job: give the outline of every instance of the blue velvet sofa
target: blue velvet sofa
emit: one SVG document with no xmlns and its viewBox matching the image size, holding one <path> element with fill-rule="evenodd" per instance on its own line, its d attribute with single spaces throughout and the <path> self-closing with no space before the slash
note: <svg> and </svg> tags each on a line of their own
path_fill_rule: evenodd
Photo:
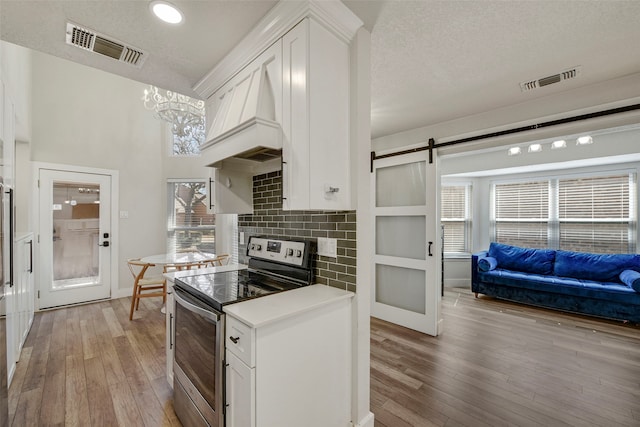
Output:
<svg viewBox="0 0 640 427">
<path fill-rule="evenodd" d="M 640 255 L 632 254 L 595 254 L 556 250 L 524 248 L 496 243 L 491 243 L 488 251 L 472 254 L 472 292 L 478 293 L 503 299 L 572 312 L 632 322 L 640 324 Z"/>
</svg>

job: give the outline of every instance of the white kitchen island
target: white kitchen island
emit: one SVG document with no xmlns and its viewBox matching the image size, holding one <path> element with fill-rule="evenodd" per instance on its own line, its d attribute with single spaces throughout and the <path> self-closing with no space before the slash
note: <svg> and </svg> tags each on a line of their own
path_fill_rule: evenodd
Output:
<svg viewBox="0 0 640 427">
<path fill-rule="evenodd" d="M 225 306 L 224 310 L 227 315 L 226 334 L 226 427 L 273 427 L 294 426 L 317 427 L 346 427 L 350 425 L 351 392 L 352 292 L 323 285 L 313 285 Z"/>
</svg>

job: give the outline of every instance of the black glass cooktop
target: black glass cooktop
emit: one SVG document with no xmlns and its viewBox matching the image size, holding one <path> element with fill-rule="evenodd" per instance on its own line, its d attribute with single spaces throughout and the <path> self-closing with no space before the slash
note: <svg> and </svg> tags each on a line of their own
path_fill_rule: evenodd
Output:
<svg viewBox="0 0 640 427">
<path fill-rule="evenodd" d="M 175 286 L 185 291 L 220 311 L 224 305 L 262 296 L 296 287 L 296 285 L 289 283 L 285 280 L 276 279 L 248 270 L 233 271 L 204 274 L 179 278 L 175 279 Z"/>
</svg>

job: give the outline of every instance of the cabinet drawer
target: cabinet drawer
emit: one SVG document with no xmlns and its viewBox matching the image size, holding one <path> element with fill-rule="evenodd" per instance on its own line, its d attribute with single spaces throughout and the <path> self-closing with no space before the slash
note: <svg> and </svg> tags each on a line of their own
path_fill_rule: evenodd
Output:
<svg viewBox="0 0 640 427">
<path fill-rule="evenodd" d="M 255 330 L 231 316 L 227 316 L 225 343 L 226 348 L 251 368 L 255 367 L 255 352 L 254 348 L 255 334 Z"/>
</svg>

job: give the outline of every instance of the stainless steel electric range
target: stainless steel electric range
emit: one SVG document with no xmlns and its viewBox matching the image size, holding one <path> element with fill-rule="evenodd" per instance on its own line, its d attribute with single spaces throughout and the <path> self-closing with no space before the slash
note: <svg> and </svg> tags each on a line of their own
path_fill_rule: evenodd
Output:
<svg viewBox="0 0 640 427">
<path fill-rule="evenodd" d="M 176 279 L 174 287 L 175 311 L 174 403 L 175 411 L 183 425 L 224 427 L 224 387 L 225 323 L 224 306 L 249 299 L 310 285 L 313 279 L 312 268 L 312 242 L 304 240 L 286 240 L 251 236 L 247 245 L 248 269 L 206 274 L 196 274 Z"/>
</svg>

